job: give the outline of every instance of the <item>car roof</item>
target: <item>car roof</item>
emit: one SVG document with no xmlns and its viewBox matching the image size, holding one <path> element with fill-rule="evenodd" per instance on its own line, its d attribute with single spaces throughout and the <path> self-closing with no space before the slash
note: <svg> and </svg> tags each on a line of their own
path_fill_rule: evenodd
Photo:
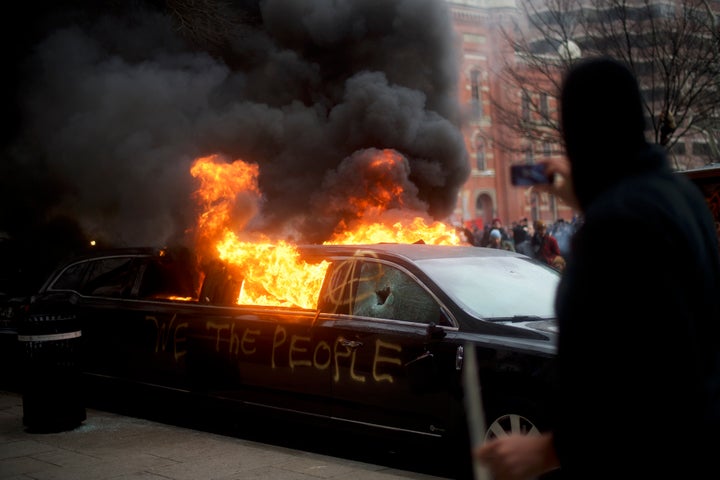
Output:
<svg viewBox="0 0 720 480">
<path fill-rule="evenodd" d="M 515 257 L 523 255 L 502 249 L 495 249 L 466 245 L 458 246 L 425 244 L 419 243 L 412 244 L 392 243 L 378 243 L 376 244 L 307 244 L 297 245 L 298 251 L 305 257 L 359 256 L 377 258 L 401 258 L 411 262 L 428 259 L 510 256 Z M 89 250 L 66 260 L 63 264 L 74 263 L 82 260 L 116 256 L 158 256 L 165 249 L 157 247 L 121 247 L 119 248 Z"/>
<path fill-rule="evenodd" d="M 335 245 L 302 245 L 297 247 L 303 255 L 324 256 L 341 256 L 350 255 L 354 256 L 403 257 L 411 261 L 430 259 L 479 257 L 489 257 L 508 256 L 517 257 L 522 255 L 511 251 L 466 245 L 462 246 L 436 245 L 416 243 L 412 244 L 385 243 L 377 244 Z"/>
<path fill-rule="evenodd" d="M 83 260 L 117 256 L 147 256 L 158 255 L 162 250 L 161 248 L 147 247 L 120 247 L 116 248 L 89 249 L 66 258 L 66 263 L 72 263 Z"/>
</svg>

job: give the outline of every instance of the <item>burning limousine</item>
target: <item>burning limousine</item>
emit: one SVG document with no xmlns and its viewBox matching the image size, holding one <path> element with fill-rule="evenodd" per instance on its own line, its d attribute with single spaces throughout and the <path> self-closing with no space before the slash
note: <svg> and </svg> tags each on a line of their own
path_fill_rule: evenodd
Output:
<svg viewBox="0 0 720 480">
<path fill-rule="evenodd" d="M 533 433 L 544 429 L 545 398 L 552 373 L 556 336 L 553 303 L 559 273 L 527 257 L 509 251 L 474 247 L 415 244 L 371 244 L 365 245 L 302 245 L 294 247 L 292 262 L 304 272 L 280 297 L 273 282 L 296 269 L 279 267 L 262 285 L 254 284 L 252 271 L 241 277 L 228 265 L 218 262 L 206 267 L 201 287 L 195 289 L 195 263 L 187 252 L 169 249 L 129 249 L 97 251 L 62 264 L 33 298 L 19 335 L 26 343 L 55 320 L 62 319 L 76 334 L 67 337 L 79 343 L 77 355 L 83 389 L 98 389 L 99 383 L 119 382 L 125 390 L 135 385 L 231 401 L 240 417 L 261 412 L 311 418 L 313 422 L 347 428 L 444 440 L 466 455 L 467 428 L 463 390 L 463 372 L 467 348 L 474 348 L 488 436 L 511 430 Z"/>
</svg>

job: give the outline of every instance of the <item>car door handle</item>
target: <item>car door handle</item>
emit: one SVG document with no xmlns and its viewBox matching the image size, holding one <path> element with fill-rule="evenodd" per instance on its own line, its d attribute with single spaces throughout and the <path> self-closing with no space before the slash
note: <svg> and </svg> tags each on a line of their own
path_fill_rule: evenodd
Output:
<svg viewBox="0 0 720 480">
<path fill-rule="evenodd" d="M 342 346 L 352 349 L 355 349 L 362 346 L 364 344 L 363 343 L 359 341 L 349 340 L 342 340 L 341 343 Z"/>
<path fill-rule="evenodd" d="M 433 360 L 434 356 L 431 352 L 427 351 L 426 350 L 423 354 L 416 358 L 410 361 L 405 365 L 406 367 L 411 365 L 417 362 L 427 359 L 428 358 Z"/>
</svg>

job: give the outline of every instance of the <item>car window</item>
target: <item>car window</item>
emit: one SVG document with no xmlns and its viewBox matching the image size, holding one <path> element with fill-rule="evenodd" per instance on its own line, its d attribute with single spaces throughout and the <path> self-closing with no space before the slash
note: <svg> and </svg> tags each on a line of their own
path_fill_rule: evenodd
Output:
<svg viewBox="0 0 720 480">
<path fill-rule="evenodd" d="M 442 287 L 443 291 L 469 313 L 479 318 L 504 318 L 520 316 L 535 316 L 543 318 L 554 318 L 554 299 L 560 277 L 558 272 L 547 266 L 523 257 L 505 256 L 446 258 L 421 260 L 417 263 L 433 281 Z"/>
<path fill-rule="evenodd" d="M 404 272 L 394 267 L 379 262 L 363 261 L 360 265 L 360 273 L 357 290 L 353 304 L 353 315 L 375 317 L 423 323 L 438 322 L 441 317 L 439 305 L 429 293 L 411 277 Z"/>
<path fill-rule="evenodd" d="M 84 276 L 89 264 L 88 262 L 82 262 L 71 265 L 65 269 L 53 283 L 50 289 L 57 290 L 69 290 L 80 291 Z"/>
<path fill-rule="evenodd" d="M 189 299 L 193 298 L 195 294 L 191 274 L 180 263 L 169 261 L 165 261 L 162 259 L 153 259 L 146 267 L 143 273 L 141 282 L 138 294 L 139 298 L 148 299 L 167 299 L 172 300 Z"/>
<path fill-rule="evenodd" d="M 137 269 L 135 267 L 133 258 L 114 257 L 101 259 L 91 262 L 90 269 L 87 281 L 80 292 L 85 295 L 115 297 L 129 297 L 137 277 Z"/>
<path fill-rule="evenodd" d="M 341 260 L 343 261 L 334 262 L 328 270 L 325 285 L 322 290 L 322 295 L 318 303 L 318 307 L 321 311 L 338 314 L 350 314 L 350 301 L 354 296 L 354 291 L 356 286 L 355 275 L 356 262 L 353 260 Z"/>
</svg>

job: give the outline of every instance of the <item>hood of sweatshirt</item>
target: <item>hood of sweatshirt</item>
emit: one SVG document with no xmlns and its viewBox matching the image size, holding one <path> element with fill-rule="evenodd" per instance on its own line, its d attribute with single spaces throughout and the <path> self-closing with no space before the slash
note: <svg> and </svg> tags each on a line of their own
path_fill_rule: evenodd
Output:
<svg viewBox="0 0 720 480">
<path fill-rule="evenodd" d="M 666 162 L 664 155 L 645 140 L 645 120 L 643 102 L 637 81 L 631 71 L 615 60 L 604 58 L 595 58 L 577 63 L 564 78 L 561 96 L 561 127 L 567 155 L 572 167 L 572 179 L 577 199 L 583 211 L 601 194 L 627 176 L 650 169 L 658 168 Z"/>
</svg>

